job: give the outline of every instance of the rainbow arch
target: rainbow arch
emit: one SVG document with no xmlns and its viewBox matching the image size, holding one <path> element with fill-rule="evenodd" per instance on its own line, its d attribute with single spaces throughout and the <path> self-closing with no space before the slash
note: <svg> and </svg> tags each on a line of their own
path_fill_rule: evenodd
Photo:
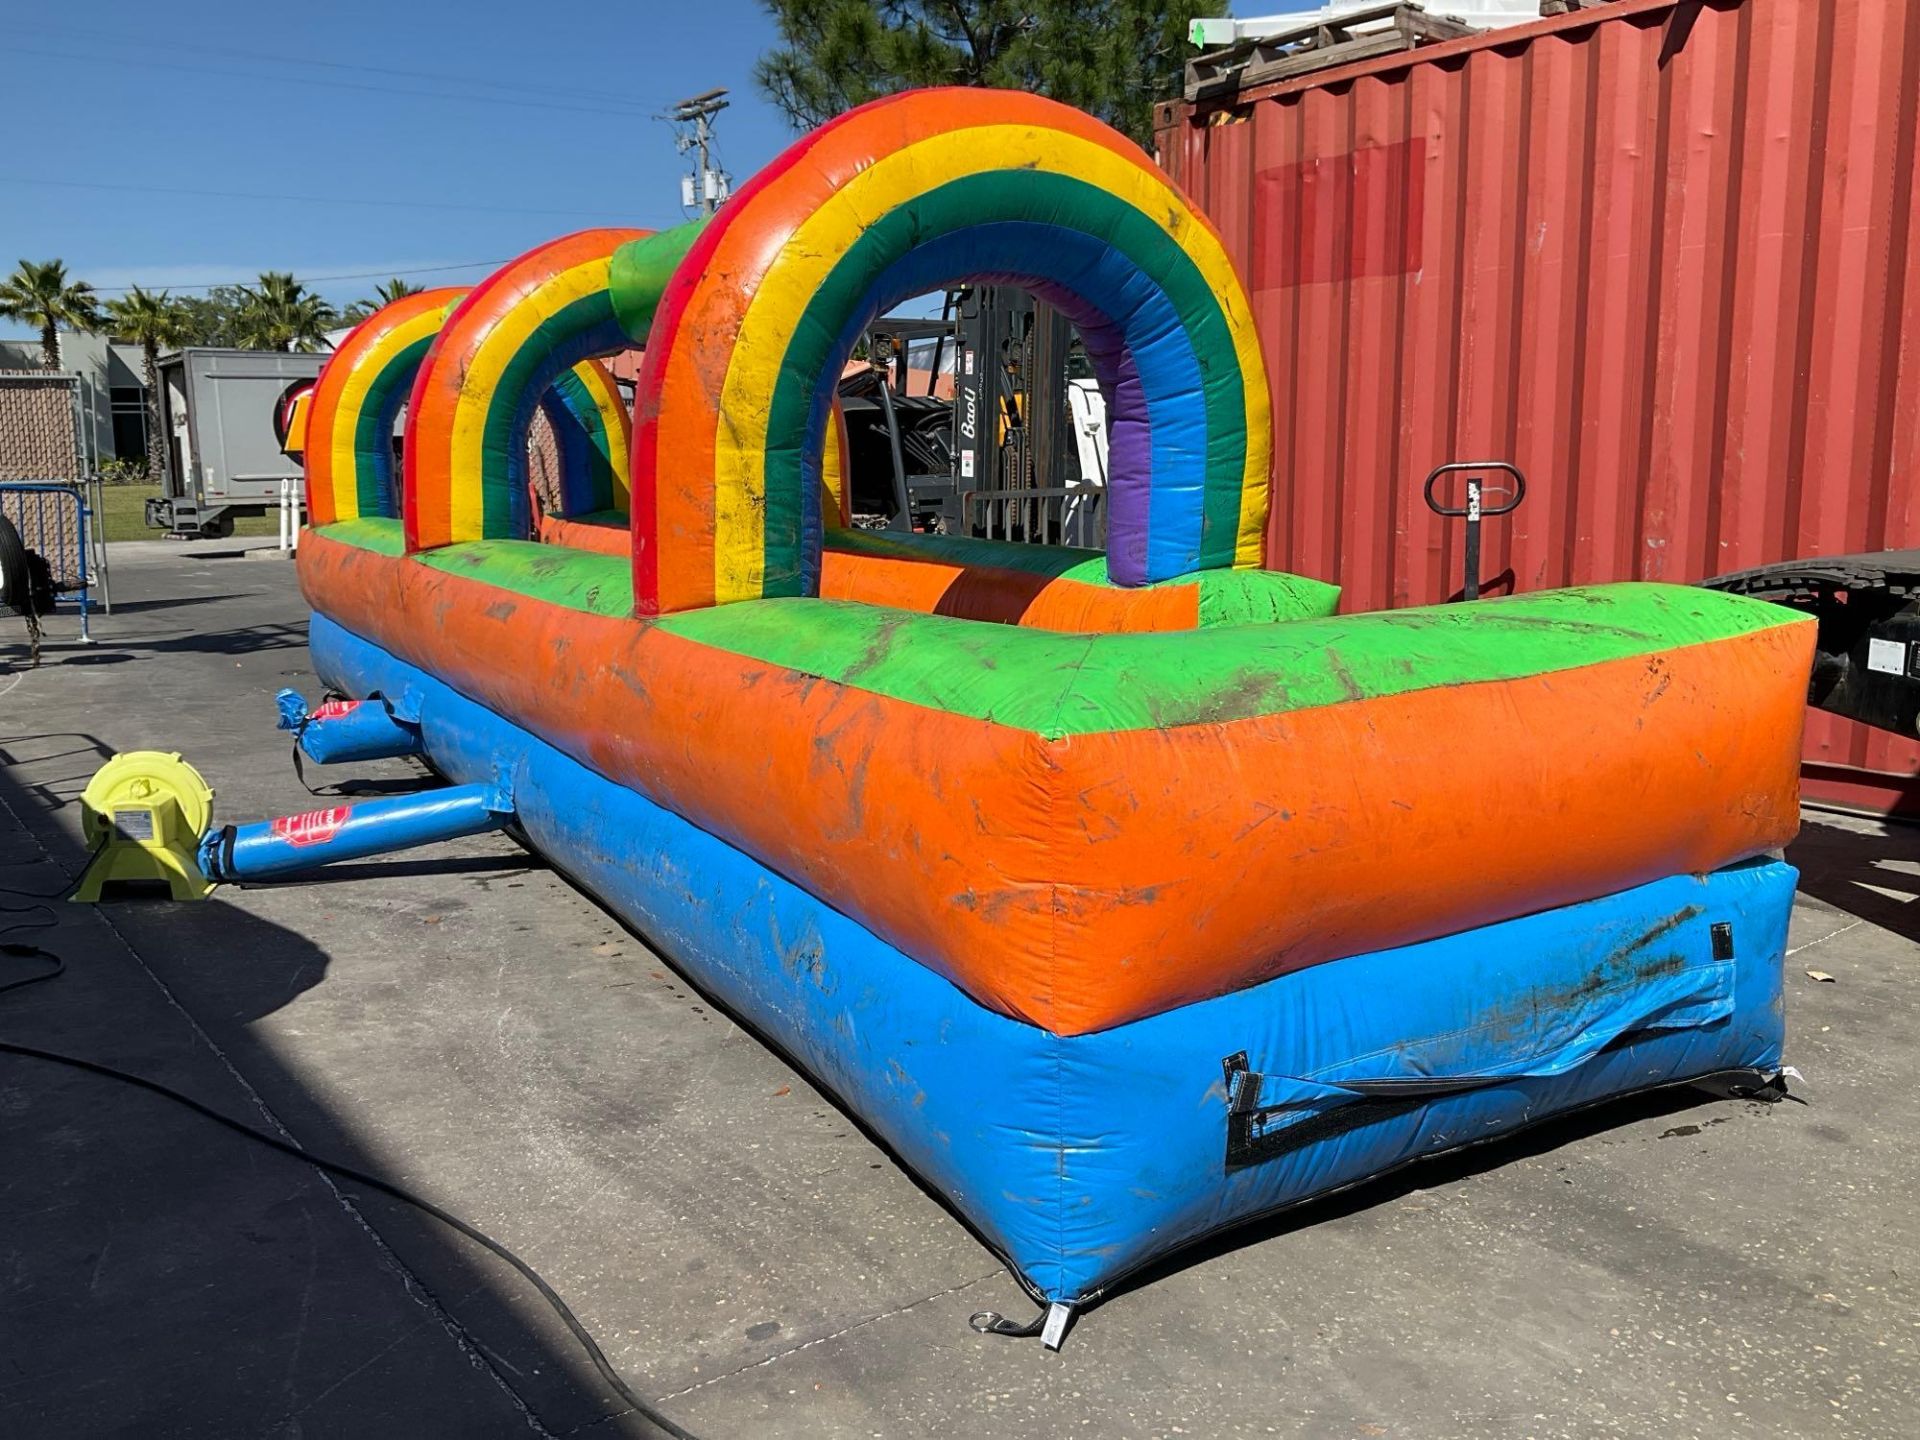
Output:
<svg viewBox="0 0 1920 1440">
<path fill-rule="evenodd" d="M 400 515 L 401 506 L 394 492 L 392 434 L 402 406 L 408 402 L 416 378 L 448 316 L 469 292 L 461 287 L 447 287 L 400 298 L 369 317 L 342 342 L 316 382 L 307 436 L 306 469 L 308 512 L 311 524 Z M 588 359 L 560 373 L 538 398 L 554 430 L 566 509 L 626 509 L 627 475 L 630 465 L 631 418 L 610 370 Z"/>
<path fill-rule="evenodd" d="M 396 515 L 391 437 L 401 406 L 405 404 L 417 370 L 451 310 L 467 292 L 466 287 L 445 287 L 408 295 L 385 306 L 353 329 L 328 361 L 316 383 L 309 421 L 306 454 L 307 509 L 311 524 L 321 525 L 364 517 Z"/>
<path fill-rule="evenodd" d="M 558 375 L 539 400 L 556 439 L 560 466 L 560 516 L 571 517 L 604 511 L 628 512 L 631 424 L 629 411 L 611 371 L 597 360 L 585 360 Z"/>
<path fill-rule="evenodd" d="M 667 613 L 751 598 L 817 593 L 821 536 L 819 456 L 833 385 L 861 327 L 890 305 L 956 279 L 1017 282 L 1045 296 L 1075 320 L 1107 397 L 1111 426 L 1108 570 L 1115 584 L 1137 586 L 1200 570 L 1259 564 L 1270 480 L 1270 417 L 1266 379 L 1247 298 L 1217 233 L 1138 148 L 1086 114 L 1035 96 L 999 93 L 984 113 L 978 91 L 947 89 L 900 94 L 856 109 L 798 142 L 743 189 L 698 236 L 661 297 L 649 332 L 636 405 L 633 486 L 636 603 L 641 613 Z"/>
<path fill-rule="evenodd" d="M 652 297 L 698 227 L 686 226 L 657 237 L 649 230 L 601 228 L 580 231 L 539 246 L 488 277 L 454 310 L 419 371 L 410 400 L 405 461 L 406 533 L 409 551 L 486 538 L 517 538 L 529 533 L 525 441 L 535 408 L 555 380 L 578 363 L 625 348 L 645 337 L 652 315 Z"/>
</svg>

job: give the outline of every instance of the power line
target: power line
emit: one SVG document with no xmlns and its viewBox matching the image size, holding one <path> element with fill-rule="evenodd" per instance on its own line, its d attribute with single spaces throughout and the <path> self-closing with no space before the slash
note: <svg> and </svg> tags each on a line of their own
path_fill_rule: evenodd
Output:
<svg viewBox="0 0 1920 1440">
<path fill-rule="evenodd" d="M 438 266 L 399 269 L 385 268 L 370 271 L 328 275 L 300 277 L 303 285 L 374 278 L 397 278 L 413 275 L 437 274 L 454 271 L 478 269 L 496 269 L 507 262 L 502 259 L 480 262 L 468 262 Z M 167 291 L 194 291 L 241 287 L 257 283 L 258 276 L 238 280 L 150 287 Z M 131 285 L 94 287 L 97 293 L 124 293 L 135 288 L 150 288 Z"/>
<path fill-rule="evenodd" d="M 239 70 L 149 58 L 138 60 L 92 54 L 80 54 L 15 45 L 9 53 L 65 60 L 85 64 L 107 64 L 139 69 L 162 69 L 248 80 L 267 85 L 297 85 L 357 92 L 397 95 L 495 107 L 520 107 L 585 114 L 609 115 L 624 119 L 641 118 L 635 110 L 483 95 L 422 90 L 284 75 L 264 75 L 255 70 Z"/>
<path fill-rule="evenodd" d="M 350 194 L 314 195 L 268 192 L 234 191 L 112 182 L 80 181 L 8 175 L 0 175 L 0 183 L 80 189 L 205 197 L 417 210 L 446 210 L 532 216 L 564 215 L 605 219 L 606 211 L 561 207 L 515 207 L 465 203 L 361 198 Z"/>
<path fill-rule="evenodd" d="M 69 27 L 16 27 L 16 33 L 120 45 L 135 48 L 158 48 L 191 54 L 214 55 L 265 63 L 325 69 L 469 86 L 539 95 L 559 94 L 553 87 L 522 84 L 466 74 L 369 65 L 273 54 L 230 47 L 198 44 Z M 566 86 L 566 95 L 602 99 L 640 110 L 639 103 L 626 93 Z"/>
</svg>

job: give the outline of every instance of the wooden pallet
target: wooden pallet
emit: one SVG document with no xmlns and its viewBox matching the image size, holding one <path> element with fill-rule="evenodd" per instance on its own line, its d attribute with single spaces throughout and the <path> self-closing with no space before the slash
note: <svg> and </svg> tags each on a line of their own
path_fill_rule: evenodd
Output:
<svg viewBox="0 0 1920 1440">
<path fill-rule="evenodd" d="M 1428 15 L 1420 4 L 1389 2 L 1331 20 L 1319 21 L 1193 57 L 1186 65 L 1185 98 L 1189 103 L 1223 97 L 1245 88 L 1477 33 L 1477 29 L 1451 17 Z"/>
</svg>

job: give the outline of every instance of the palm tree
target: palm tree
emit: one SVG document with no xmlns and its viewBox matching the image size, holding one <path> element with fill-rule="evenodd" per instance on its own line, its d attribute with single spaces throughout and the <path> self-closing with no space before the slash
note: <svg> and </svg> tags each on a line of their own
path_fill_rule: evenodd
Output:
<svg viewBox="0 0 1920 1440">
<path fill-rule="evenodd" d="M 136 285 L 121 297 L 107 302 L 107 327 L 113 336 L 142 347 L 146 388 L 147 422 L 146 471 L 149 481 L 159 481 L 161 468 L 161 396 L 157 366 L 160 349 L 181 344 L 187 337 L 188 322 L 181 306 L 164 291 L 156 295 Z"/>
<path fill-rule="evenodd" d="M 421 293 L 423 288 L 398 277 L 394 277 L 376 286 L 376 294 L 382 306 L 414 294 Z"/>
<path fill-rule="evenodd" d="M 248 348 L 311 352 L 325 345 L 325 333 L 338 317 L 333 307 L 286 272 L 262 272 L 257 287 L 247 288 L 239 319 L 240 342 Z"/>
<path fill-rule="evenodd" d="M 421 293 L 423 287 L 411 284 L 397 276 L 375 286 L 375 297 L 353 301 L 341 313 L 340 318 L 343 323 L 358 324 L 391 303 L 410 295 Z"/>
<path fill-rule="evenodd" d="M 64 262 L 56 259 L 38 263 L 21 259 L 15 272 L 0 287 L 0 317 L 27 322 L 39 329 L 44 367 L 52 371 L 60 369 L 59 329 L 63 327 L 78 332 L 92 332 L 99 323 L 96 295 L 88 282 L 69 280 Z"/>
</svg>

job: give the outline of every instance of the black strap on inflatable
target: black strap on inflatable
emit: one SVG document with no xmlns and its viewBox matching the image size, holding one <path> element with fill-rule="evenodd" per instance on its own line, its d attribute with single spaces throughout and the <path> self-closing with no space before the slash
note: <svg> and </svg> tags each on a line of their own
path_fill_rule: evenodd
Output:
<svg viewBox="0 0 1920 1440">
<path fill-rule="evenodd" d="M 310 794 L 319 797 L 325 792 L 315 787 L 305 778 L 301 743 L 301 739 L 305 727 L 304 722 L 295 732 L 292 747 L 292 763 L 298 780 Z"/>
<path fill-rule="evenodd" d="M 1739 1068 L 1715 1072 L 1695 1078 L 1686 1083 L 1718 1098 L 1744 1100 L 1770 1104 L 1786 1101 L 1807 1106 L 1808 1101 L 1788 1088 L 1788 1079 L 1803 1079 L 1799 1071 L 1791 1067 L 1775 1067 L 1770 1069 Z"/>
<path fill-rule="evenodd" d="M 1073 1321 L 1075 1306 L 1069 1302 L 1057 1301 L 1051 1303 L 1032 1321 L 1024 1325 L 1009 1321 L 992 1311 L 977 1312 L 970 1317 L 969 1324 L 976 1332 L 1012 1338 L 1029 1338 L 1037 1335 L 1047 1350 L 1058 1352 Z"/>
<path fill-rule="evenodd" d="M 217 873 L 207 878 L 215 880 L 231 880 L 234 873 L 233 857 L 237 832 L 237 827 L 231 823 L 222 827 L 219 840 L 215 848 Z"/>
<path fill-rule="evenodd" d="M 326 789 L 315 788 L 305 777 L 301 743 L 305 730 L 312 722 L 312 715 L 310 711 L 293 730 L 292 761 L 296 777 L 309 794 L 318 797 L 341 794 L 337 785 Z M 323 692 L 323 704 L 329 701 L 351 699 L 346 695 L 330 687 Z M 366 697 L 370 700 L 378 699 L 385 705 L 389 714 L 393 713 L 391 704 L 385 700 L 377 690 Z"/>
</svg>

